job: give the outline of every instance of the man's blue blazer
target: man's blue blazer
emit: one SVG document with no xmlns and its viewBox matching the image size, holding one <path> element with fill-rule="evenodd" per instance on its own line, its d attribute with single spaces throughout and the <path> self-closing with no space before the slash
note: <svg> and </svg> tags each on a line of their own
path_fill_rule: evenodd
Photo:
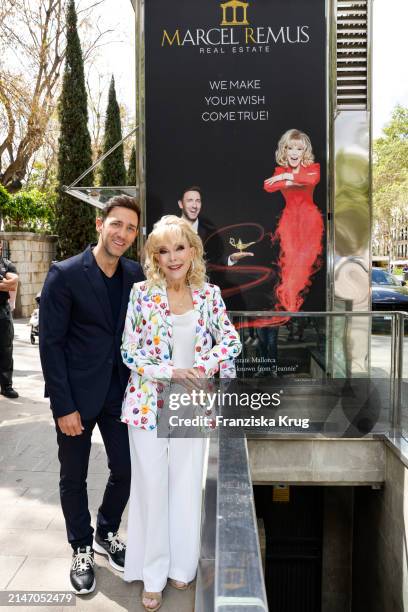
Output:
<svg viewBox="0 0 408 612">
<path fill-rule="evenodd" d="M 106 285 L 89 246 L 83 253 L 52 265 L 45 281 L 40 300 L 40 354 L 45 382 L 45 396 L 50 398 L 52 411 L 56 418 L 78 410 L 83 420 L 88 420 L 97 416 L 102 409 L 108 392 L 115 356 L 118 366 L 120 381 L 124 393 L 130 372 L 123 363 L 120 354 L 121 341 L 130 291 L 134 283 L 145 279 L 140 264 L 122 257 L 120 261 L 123 275 L 121 308 L 119 319 L 114 322 Z"/>
</svg>

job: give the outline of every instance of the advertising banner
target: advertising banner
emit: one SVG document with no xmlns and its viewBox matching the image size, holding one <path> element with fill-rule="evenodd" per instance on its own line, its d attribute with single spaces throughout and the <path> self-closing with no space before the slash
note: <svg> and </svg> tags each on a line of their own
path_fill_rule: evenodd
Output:
<svg viewBox="0 0 408 612">
<path fill-rule="evenodd" d="M 221 287 L 229 310 L 264 310 L 289 311 L 326 309 L 325 269 L 326 185 L 326 29 L 325 0 L 233 0 L 222 2 L 215 0 L 148 0 L 145 6 L 146 198 L 148 232 L 163 214 L 180 214 L 186 188 L 199 187 L 200 202 L 192 203 L 191 222 L 198 214 L 198 231 L 203 240 L 210 278 Z M 257 320 L 256 326 L 282 324 L 270 317 Z"/>
</svg>

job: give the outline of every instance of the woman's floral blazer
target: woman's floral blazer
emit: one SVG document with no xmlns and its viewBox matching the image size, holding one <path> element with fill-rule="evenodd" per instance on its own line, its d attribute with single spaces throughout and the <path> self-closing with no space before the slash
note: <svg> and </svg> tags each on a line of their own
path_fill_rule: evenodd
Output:
<svg viewBox="0 0 408 612">
<path fill-rule="evenodd" d="M 122 341 L 121 352 L 124 363 L 131 371 L 123 402 L 121 420 L 129 425 L 143 429 L 152 429 L 156 427 L 158 412 L 163 406 L 163 384 L 171 380 L 173 367 L 172 360 L 172 318 L 169 308 L 166 289 L 162 287 L 148 287 L 146 281 L 135 283 L 131 291 Z M 219 287 L 205 283 L 202 289 L 193 289 L 192 294 L 194 307 L 198 314 L 195 341 L 195 356 L 194 367 L 201 368 L 208 378 L 219 372 L 222 378 L 235 378 L 234 360 L 242 350 L 238 334 L 228 318 Z"/>
</svg>

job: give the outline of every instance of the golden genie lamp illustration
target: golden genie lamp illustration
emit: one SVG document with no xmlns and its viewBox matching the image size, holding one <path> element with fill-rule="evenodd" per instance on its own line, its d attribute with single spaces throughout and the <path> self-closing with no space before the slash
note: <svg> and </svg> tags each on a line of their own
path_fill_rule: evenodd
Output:
<svg viewBox="0 0 408 612">
<path fill-rule="evenodd" d="M 237 242 L 234 237 L 231 237 L 229 241 L 230 244 L 236 249 L 241 252 L 245 251 L 247 248 L 256 243 L 255 241 L 246 243 L 241 242 L 243 241 L 239 237 Z"/>
</svg>

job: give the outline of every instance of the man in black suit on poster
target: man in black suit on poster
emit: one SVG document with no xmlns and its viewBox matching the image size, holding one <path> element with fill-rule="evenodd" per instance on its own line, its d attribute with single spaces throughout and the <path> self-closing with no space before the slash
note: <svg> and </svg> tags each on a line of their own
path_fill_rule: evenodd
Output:
<svg viewBox="0 0 408 612">
<path fill-rule="evenodd" d="M 118 536 L 119 524 L 130 493 L 130 456 L 127 427 L 120 422 L 121 406 L 129 374 L 121 359 L 120 348 L 130 290 L 134 283 L 145 279 L 140 265 L 122 256 L 132 244 L 137 235 L 140 218 L 140 209 L 135 199 L 128 196 L 117 196 L 109 200 L 95 223 L 99 237 L 97 245 L 88 247 L 84 252 L 52 266 L 46 279 L 41 297 L 40 320 L 40 353 L 46 388 L 46 396 L 49 396 L 57 433 L 58 455 L 61 466 L 60 475 L 60 494 L 68 538 L 73 550 L 70 578 L 74 592 L 81 595 L 92 592 L 95 587 L 94 562 L 94 550 L 108 557 L 111 565 L 119 571 L 124 571 L 125 546 Z M 92 433 L 97 424 L 101 433 L 107 456 L 110 473 L 103 499 L 98 511 L 95 540 L 88 506 L 87 479 Z"/>
<path fill-rule="evenodd" d="M 233 250 L 233 246 L 225 245 L 218 228 L 209 220 L 201 214 L 203 203 L 202 191 L 199 186 L 193 185 L 183 190 L 178 201 L 178 205 L 182 212 L 182 217 L 190 223 L 202 240 L 207 261 L 210 280 L 221 287 L 227 306 L 229 310 L 254 310 L 273 309 L 274 303 L 274 296 L 269 293 L 270 284 L 256 283 L 256 278 L 261 279 L 266 276 L 275 275 L 275 268 L 273 261 L 276 253 L 269 235 L 263 234 L 257 242 L 252 242 L 248 250 Z M 238 231 L 246 242 L 246 233 L 253 238 L 253 228 L 244 228 Z M 253 287 L 246 289 L 240 289 L 240 284 L 244 285 L 248 282 L 253 282 Z M 245 269 L 238 268 L 237 264 L 241 264 Z M 259 269 L 248 270 L 246 266 Z"/>
<path fill-rule="evenodd" d="M 200 237 L 205 248 L 207 240 L 211 237 L 211 253 L 205 253 L 207 260 L 213 263 L 222 264 L 226 265 L 226 258 L 223 257 L 223 247 L 222 240 L 216 235 L 217 229 L 208 219 L 200 215 L 202 207 L 202 192 L 199 186 L 192 185 L 183 190 L 178 201 L 178 205 L 182 212 L 182 217 L 189 222 L 194 230 Z"/>
<path fill-rule="evenodd" d="M 218 233 L 219 228 L 215 226 L 206 218 L 200 215 L 202 207 L 202 189 L 198 186 L 190 186 L 183 191 L 178 202 L 179 207 L 182 212 L 182 217 L 189 222 L 200 237 L 203 243 L 206 257 L 208 263 L 218 265 L 233 266 L 242 259 L 253 256 L 255 253 L 236 251 L 228 254 L 224 253 L 224 247 L 223 242 Z M 208 252 L 206 252 L 205 246 L 209 240 L 211 241 Z"/>
</svg>

